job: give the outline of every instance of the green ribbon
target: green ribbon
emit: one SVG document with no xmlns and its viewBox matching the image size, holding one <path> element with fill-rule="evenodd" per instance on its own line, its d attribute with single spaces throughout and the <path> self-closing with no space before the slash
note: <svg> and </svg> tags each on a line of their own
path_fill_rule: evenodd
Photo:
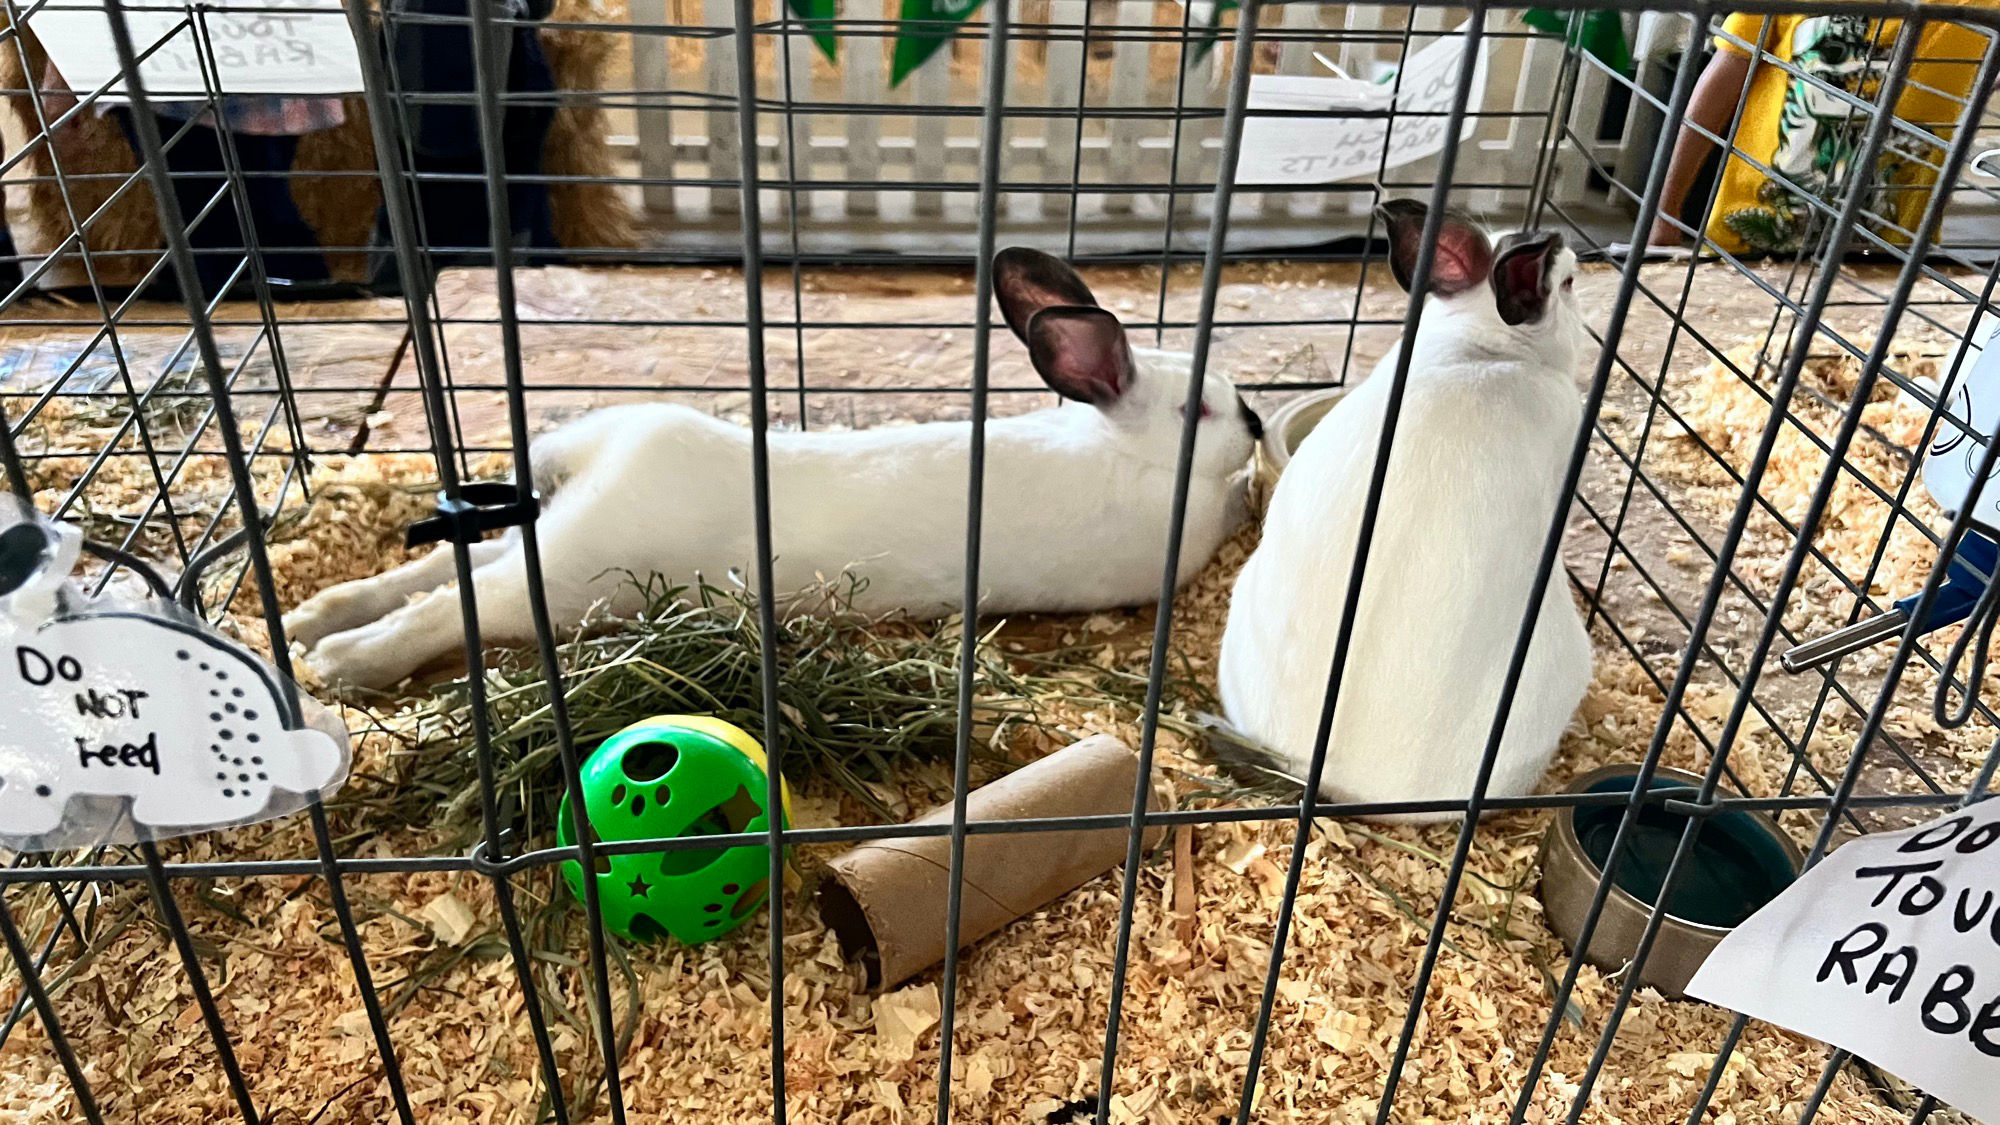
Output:
<svg viewBox="0 0 2000 1125">
<path fill-rule="evenodd" d="M 899 19 L 904 26 L 899 30 L 892 59 L 892 87 L 899 84 L 933 55 L 942 46 L 959 33 L 959 29 L 946 25 L 962 23 L 978 10 L 984 0 L 902 0 Z M 807 2 L 832 4 L 835 0 L 801 0 Z"/>
<path fill-rule="evenodd" d="M 1522 19 L 1530 28 L 1550 34 L 1566 36 L 1568 46 L 1582 49 L 1620 74 L 1630 77 L 1633 73 L 1633 60 L 1626 40 L 1623 22 L 1616 11 L 1596 10 L 1585 12 L 1573 28 L 1569 12 L 1541 9 L 1530 9 L 1523 12 Z"/>
<path fill-rule="evenodd" d="M 1569 13 L 1545 9 L 1531 9 L 1523 12 L 1522 21 L 1533 29 L 1556 35 L 1567 35 L 1569 45 L 1583 49 L 1619 73 L 1630 77 L 1633 72 L 1633 60 L 1626 40 L 1623 22 L 1616 11 L 1595 10 L 1585 13 L 1572 33 Z M 1197 62 L 1205 57 L 1219 39 L 1221 19 L 1226 12 L 1235 10 L 1240 6 L 1238 0 L 1216 0 L 1207 27 L 1195 44 L 1190 57 Z"/>
<path fill-rule="evenodd" d="M 1239 0 L 1216 0 L 1211 9 L 1207 25 L 1195 39 L 1189 57 L 1190 62 L 1198 63 L 1204 59 L 1220 40 L 1222 18 L 1226 12 L 1233 11 L 1240 7 Z"/>
<path fill-rule="evenodd" d="M 833 29 L 833 22 L 836 17 L 838 0 L 788 0 L 788 9 L 807 27 L 812 39 L 829 62 L 837 61 L 837 41 Z"/>
</svg>

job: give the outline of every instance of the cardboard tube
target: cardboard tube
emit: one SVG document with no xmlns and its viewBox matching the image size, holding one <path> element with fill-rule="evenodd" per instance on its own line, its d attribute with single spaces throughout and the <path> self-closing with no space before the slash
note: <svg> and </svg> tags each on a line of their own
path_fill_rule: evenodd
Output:
<svg viewBox="0 0 2000 1125">
<path fill-rule="evenodd" d="M 944 960 L 951 843 L 947 836 L 867 841 L 834 860 L 817 896 L 821 913 L 849 958 L 859 958 L 867 967 L 871 987 L 891 987 Z M 965 845 L 960 942 L 967 946 L 1123 863 L 1127 848 L 1127 829 L 1106 829 L 967 835 Z M 1074 744 L 971 793 L 967 803 L 967 822 L 1130 813 L 1138 766 L 1137 755 L 1114 737 L 1097 735 Z M 950 823 L 952 809 L 945 804 L 912 823 Z M 1156 827 L 1147 833 L 1147 847 L 1156 845 L 1164 830 Z"/>
</svg>

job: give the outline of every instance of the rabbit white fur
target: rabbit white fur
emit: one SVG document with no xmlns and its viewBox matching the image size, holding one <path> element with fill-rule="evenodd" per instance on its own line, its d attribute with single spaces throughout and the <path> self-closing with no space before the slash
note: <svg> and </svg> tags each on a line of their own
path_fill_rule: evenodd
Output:
<svg viewBox="0 0 2000 1125">
<path fill-rule="evenodd" d="M 1571 285 L 1576 260 L 1556 236 L 1508 236 L 1497 255 L 1481 230 L 1456 216 L 1445 218 L 1426 306 L 1416 338 L 1320 786 L 1327 799 L 1373 803 L 1467 798 L 1472 792 L 1541 552 L 1581 413 L 1574 375 L 1584 334 Z M 1260 544 L 1236 582 L 1218 666 L 1220 697 L 1231 722 L 1303 778 L 1313 749 L 1399 345 L 1303 441 L 1274 490 Z M 1548 587 L 1487 793 L 1496 796 L 1532 793 L 1590 679 L 1593 649 L 1559 567 Z M 1427 208 L 1416 203 L 1386 205 L 1396 277 L 1408 285 Z M 1383 817 L 1411 821 L 1452 819 L 1444 812 Z"/>
<path fill-rule="evenodd" d="M 1191 356 L 1130 348 L 1114 315 L 1100 308 L 1067 264 L 1037 252 L 1012 248 L 995 259 L 995 291 L 1010 327 L 1029 345 L 1031 360 L 1051 389 L 1082 402 L 991 421 L 986 428 L 980 606 L 994 612 L 1091 610 L 1151 601 L 1162 576 Z M 751 432 L 680 405 L 636 404 L 597 411 L 536 440 L 530 453 L 545 507 L 537 525 L 550 610 L 557 628 L 571 630 L 597 606 L 630 611 L 639 596 L 625 571 L 680 582 L 754 576 Z M 936 422 L 855 432 L 771 432 L 768 437 L 775 590 L 787 596 L 848 569 L 866 579 L 851 608 L 865 614 L 945 615 L 961 608 L 971 428 L 967 422 Z M 307 662 L 327 680 L 371 687 L 390 685 L 463 643 L 449 546 L 386 574 L 331 587 L 286 617 L 287 636 L 308 647 Z M 1178 579 L 1193 575 L 1247 515 L 1243 493 L 1258 423 L 1226 377 L 1210 371 L 1205 379 Z M 500 643 L 533 639 L 518 532 L 471 548 L 481 636 Z"/>
</svg>

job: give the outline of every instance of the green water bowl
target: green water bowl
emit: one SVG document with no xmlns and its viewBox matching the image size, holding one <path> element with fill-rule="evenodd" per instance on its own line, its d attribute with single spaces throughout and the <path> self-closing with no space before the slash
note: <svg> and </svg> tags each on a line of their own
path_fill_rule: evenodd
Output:
<svg viewBox="0 0 2000 1125">
<path fill-rule="evenodd" d="M 1732 810 L 1710 816 L 1679 874 L 1658 934 L 1639 978 L 1670 997 L 1679 997 L 1709 953 L 1730 931 L 1795 881 L 1804 862 L 1800 849 L 1773 819 L 1760 812 Z M 1689 818 L 1652 802 L 1642 805 L 1629 835 L 1603 913 L 1584 953 L 1586 961 L 1607 971 L 1620 971 L 1631 962 Z M 1541 896 L 1549 925 L 1575 953 L 1626 805 L 1621 804 L 1570 807 L 1559 812 L 1543 843 Z M 1575 780 L 1571 793 L 1631 793 L 1639 771 L 1635 764 L 1604 767 Z M 1650 789 L 1689 789 L 1702 783 L 1699 776 L 1661 766 L 1651 779 Z"/>
</svg>

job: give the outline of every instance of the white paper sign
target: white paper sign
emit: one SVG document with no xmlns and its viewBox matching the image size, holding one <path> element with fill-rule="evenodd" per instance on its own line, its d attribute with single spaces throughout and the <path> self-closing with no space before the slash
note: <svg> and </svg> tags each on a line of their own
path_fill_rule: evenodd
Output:
<svg viewBox="0 0 2000 1125">
<path fill-rule="evenodd" d="M 1247 106 L 1252 110 L 1304 110 L 1330 113 L 1397 110 L 1393 132 L 1386 117 L 1246 117 L 1236 177 L 1243 184 L 1314 184 L 1373 178 L 1385 167 L 1393 168 L 1439 153 L 1447 142 L 1447 115 L 1456 93 L 1468 25 L 1407 56 L 1400 85 L 1338 78 L 1252 75 Z M 1483 39 L 1468 96 L 1468 113 L 1477 113 L 1482 103 L 1487 57 Z M 1478 122 L 1467 118 L 1459 139 L 1470 137 Z M 1434 116 L 1403 117 L 1401 112 Z"/>
<path fill-rule="evenodd" d="M 1845 1048 L 1990 1125 L 2000 1125 L 2000 801 L 1990 801 L 1912 829 L 1859 838 L 1839 848 L 1722 941 L 1698 971 L 1686 993 Z"/>
<path fill-rule="evenodd" d="M 106 822 L 104 798 L 130 798 L 129 818 L 156 836 L 262 819 L 302 806 L 298 795 L 331 788 L 345 769 L 345 748 L 322 729 L 287 729 L 284 702 L 272 673 L 254 654 L 196 625 L 129 611 L 87 612 L 28 627 L 0 615 L 0 841 L 37 850 L 135 834 Z"/>
<path fill-rule="evenodd" d="M 347 20 L 336 0 L 209 0 L 194 16 L 206 30 L 220 91 L 233 94 L 325 95 L 356 93 L 362 89 L 359 56 Z M 106 7 L 87 0 L 55 0 L 56 6 L 39 10 L 27 21 L 69 87 L 82 95 L 116 80 L 112 93 L 123 93 L 123 82 Z M 125 14 L 136 51 L 143 59 L 139 71 L 149 96 L 161 100 L 204 97 L 201 44 L 187 10 L 163 10 L 156 4 L 151 11 L 128 7 Z M 161 44 L 151 56 L 145 52 L 155 44 Z"/>
<path fill-rule="evenodd" d="M 1970 353 L 1962 362 L 1944 406 L 1949 416 L 1940 420 L 1923 465 L 1923 478 L 1927 489 L 1946 511 L 1959 511 L 1968 495 L 1986 448 L 1984 440 L 2000 425 L 2000 347 L 1994 347 L 1992 338 L 1975 342 L 1971 335 L 1980 330 L 1992 331 L 1993 319 L 1982 314 L 1968 330 L 1965 350 Z M 2000 487 L 1988 482 L 1972 517 L 1983 525 L 2000 529 Z"/>
</svg>

